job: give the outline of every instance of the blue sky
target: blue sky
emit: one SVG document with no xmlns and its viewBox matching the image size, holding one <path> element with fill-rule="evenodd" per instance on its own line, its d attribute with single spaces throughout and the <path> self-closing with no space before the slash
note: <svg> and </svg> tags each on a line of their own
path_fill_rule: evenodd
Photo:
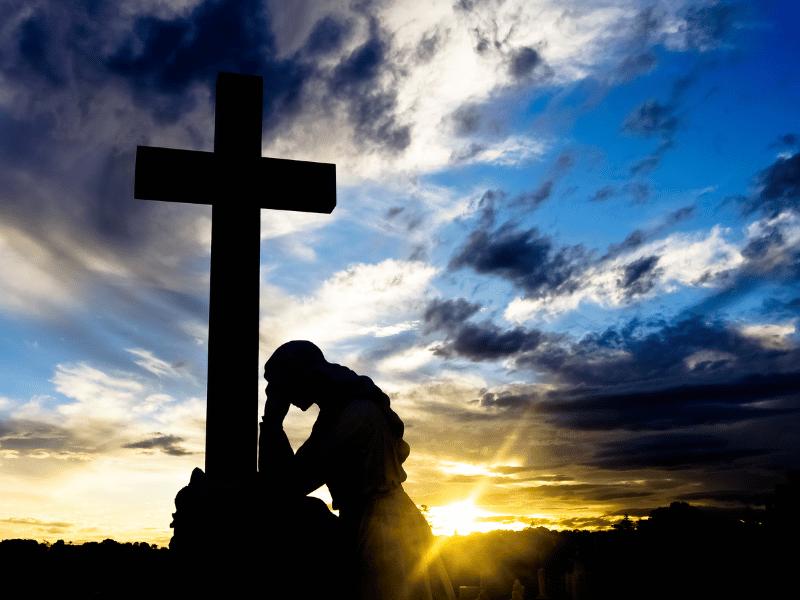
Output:
<svg viewBox="0 0 800 600">
<path fill-rule="evenodd" d="M 800 251 L 797 9 L 792 2 L 579 2 L 464 0 L 457 2 L 313 2 L 203 2 L 5 2 L 0 29 L 0 418 L 0 536 L 42 539 L 169 541 L 174 497 L 195 466 L 203 467 L 210 228 L 209 207 L 134 200 L 133 173 L 136 145 L 213 150 L 213 84 L 219 70 L 261 75 L 265 81 L 262 155 L 337 163 L 337 206 L 330 216 L 262 210 L 260 359 L 291 338 L 314 340 L 330 359 L 371 377 L 391 396 L 412 449 L 405 488 L 417 503 L 429 505 L 445 533 L 449 505 L 466 502 L 475 527 L 606 527 L 624 515 L 641 516 L 676 499 L 731 512 L 762 500 L 798 461 L 798 255 Z M 285 427 L 295 448 L 307 437 L 315 414 L 290 411 Z M 253 392 L 263 410 L 263 381 L 253 372 Z"/>
</svg>

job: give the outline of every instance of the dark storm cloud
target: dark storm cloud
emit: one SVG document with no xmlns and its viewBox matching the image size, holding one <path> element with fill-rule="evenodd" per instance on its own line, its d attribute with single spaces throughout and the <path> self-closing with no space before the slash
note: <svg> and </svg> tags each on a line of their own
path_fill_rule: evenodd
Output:
<svg viewBox="0 0 800 600">
<path fill-rule="evenodd" d="M 744 448 L 729 441 L 716 436 L 696 434 L 658 434 L 635 438 L 630 438 L 601 444 L 589 465 L 607 469 L 626 470 L 653 467 L 671 470 L 682 470 L 704 465 L 715 465 L 765 455 L 769 450 L 757 448 Z"/>
<path fill-rule="evenodd" d="M 370 38 L 341 61 L 334 69 L 328 80 L 328 86 L 334 96 L 346 104 L 349 118 L 354 127 L 358 140 L 376 142 L 383 148 L 392 151 L 402 151 L 410 144 L 411 132 L 408 126 L 398 124 L 394 111 L 397 103 L 397 91 L 390 89 L 386 91 L 378 80 L 378 75 L 385 71 L 390 65 L 388 58 L 390 43 L 387 34 L 380 29 L 376 22 L 372 21 L 370 29 Z"/>
<path fill-rule="evenodd" d="M 763 302 L 761 312 L 763 314 L 781 317 L 782 316 L 794 316 L 800 314 L 800 296 L 787 301 L 782 300 L 775 298 L 766 298 Z"/>
<path fill-rule="evenodd" d="M 64 84 L 66 80 L 64 72 L 65 65 L 61 64 L 63 59 L 58 54 L 53 34 L 53 28 L 56 24 L 54 19 L 50 19 L 44 12 L 37 12 L 21 24 L 18 49 L 21 62 L 25 67 L 29 68 L 32 72 L 45 78 L 51 85 L 60 86 Z"/>
<path fill-rule="evenodd" d="M 745 375 L 744 369 L 751 373 L 775 373 L 789 371 L 798 357 L 798 350 L 777 350 L 763 346 L 759 340 L 748 337 L 732 325 L 722 320 L 713 320 L 706 314 L 677 318 L 671 322 L 656 319 L 644 321 L 635 318 L 618 326 L 585 335 L 582 339 L 568 347 L 554 348 L 548 353 L 519 358 L 518 363 L 532 362 L 531 366 L 545 367 L 550 371 L 559 375 L 562 381 L 579 386 L 622 386 L 629 383 L 647 384 L 648 389 L 653 389 L 654 382 L 660 382 L 670 389 L 680 384 L 731 381 Z M 685 361 L 699 351 L 715 353 L 720 358 L 698 362 L 691 368 Z M 710 393 L 714 390 L 701 390 L 701 393 Z"/>
<path fill-rule="evenodd" d="M 264 106 L 265 122 L 268 126 L 277 122 L 281 116 L 299 108 L 302 86 L 309 73 L 308 69 L 294 60 L 277 60 L 275 42 L 262 1 L 254 0 L 206 0 L 193 9 L 189 16 L 165 20 L 149 15 L 138 17 L 131 32 L 117 50 L 104 61 L 109 72 L 125 78 L 136 92 L 135 98 L 142 103 L 154 103 L 154 114 L 160 121 L 175 122 L 185 110 L 193 108 L 193 99 L 185 93 L 191 84 L 202 81 L 213 90 L 218 70 L 264 76 Z M 163 94 L 167 99 L 154 97 L 154 91 Z"/>
<path fill-rule="evenodd" d="M 476 303 L 471 303 L 460 297 L 458 300 L 443 300 L 435 299 L 429 304 L 424 313 L 423 318 L 425 325 L 424 333 L 429 333 L 442 330 L 449 332 L 459 329 L 469 318 L 480 310 L 481 305 Z"/>
<path fill-rule="evenodd" d="M 484 394 L 481 399 L 480 405 L 485 407 L 494 406 L 502 408 L 526 408 L 531 406 L 534 400 L 534 396 L 527 394 L 514 394 L 501 392 L 500 394 L 488 393 Z"/>
<path fill-rule="evenodd" d="M 636 15 L 633 25 L 633 33 L 631 42 L 638 45 L 647 44 L 652 38 L 654 33 L 658 32 L 662 24 L 665 15 L 657 11 L 655 6 L 650 5 L 644 8 Z"/>
<path fill-rule="evenodd" d="M 490 322 L 483 322 L 479 324 L 466 323 L 451 335 L 443 346 L 437 348 L 433 351 L 437 356 L 450 357 L 454 355 L 466 358 L 472 361 L 498 360 L 513 356 L 519 353 L 534 350 L 539 344 L 548 339 L 548 335 L 536 329 L 530 330 L 520 327 L 505 331 Z"/>
<path fill-rule="evenodd" d="M 322 55 L 326 55 L 339 50 L 343 42 L 350 32 L 350 26 L 346 23 L 342 23 L 333 16 L 328 15 L 317 22 L 314 28 L 311 32 L 303 48 L 306 53 L 311 56 Z"/>
<path fill-rule="evenodd" d="M 651 290 L 655 285 L 657 277 L 661 274 L 662 270 L 655 268 L 660 258 L 657 256 L 643 257 L 625 266 L 623 270 L 623 278 L 618 281 L 618 285 L 623 288 L 627 297 L 644 294 Z"/>
<path fill-rule="evenodd" d="M 678 114 L 683 99 L 687 91 L 698 79 L 704 67 L 697 67 L 686 75 L 678 78 L 672 83 L 668 100 L 664 102 L 657 100 L 650 100 L 640 105 L 632 111 L 622 125 L 622 131 L 647 139 L 655 137 L 661 140 L 659 144 L 649 155 L 632 166 L 630 170 L 630 176 L 645 175 L 659 167 L 665 153 L 675 146 L 675 136 L 686 118 L 685 114 Z"/>
<path fill-rule="evenodd" d="M 291 61 L 276 61 L 274 43 L 262 2 L 207 1 L 199 4 L 186 15 L 167 19 L 144 14 L 126 23 L 110 3 L 52 3 L 13 25 L 0 50 L 4 74 L 9 87 L 18 91 L 15 118 L 0 118 L 0 211 L 5 221 L 38 237 L 62 262 L 73 260 L 64 240 L 128 263 L 145 264 L 141 256 L 129 256 L 132 250 L 144 248 L 158 237 L 166 251 L 170 240 L 183 240 L 176 232 L 186 225 L 188 216 L 198 211 L 184 204 L 181 223 L 168 218 L 179 214 L 155 203 L 133 200 L 132 189 L 135 143 L 146 143 L 147 134 L 130 121 L 132 110 L 120 108 L 113 120 L 103 121 L 108 90 L 123 87 L 160 122 L 174 122 L 195 105 L 190 89 L 195 82 L 212 86 L 218 69 L 258 74 L 265 76 L 265 120 L 268 125 L 298 106 L 305 68 Z M 123 150 L 105 140 L 123 138 L 130 140 Z M 83 126 L 89 111 L 98 113 L 90 129 Z M 38 92 L 44 102 L 28 101 Z M 72 263 L 78 273 L 86 267 Z"/>
<path fill-rule="evenodd" d="M 516 79 L 524 78 L 530 75 L 535 68 L 541 63 L 541 58 L 539 54 L 535 49 L 526 46 L 513 50 L 509 57 L 509 74 Z"/>
<path fill-rule="evenodd" d="M 344 92 L 358 89 L 369 84 L 376 78 L 385 59 L 386 44 L 376 31 L 369 40 L 357 48 L 347 57 L 340 62 L 335 69 L 329 83 L 334 93 Z"/>
<path fill-rule="evenodd" d="M 493 232 L 481 229 L 472 232 L 466 244 L 451 258 L 448 267 L 451 271 L 469 267 L 479 274 L 491 274 L 510 281 L 529 296 L 553 290 L 566 283 L 585 261 L 586 253 L 582 245 L 564 246 L 555 250 L 551 238 L 540 234 L 537 228 L 524 231 L 517 230 L 512 224 L 506 224 Z"/>
<path fill-rule="evenodd" d="M 446 305 L 447 338 L 435 353 L 446 358 L 459 357 L 474 361 L 513 360 L 516 368 L 538 372 L 543 381 L 555 382 L 559 388 L 545 394 L 535 405 L 536 411 L 557 426 L 586 431 L 663 431 L 677 428 L 738 422 L 775 417 L 794 417 L 800 410 L 800 374 L 795 371 L 800 362 L 800 351 L 790 347 L 778 348 L 746 335 L 735 327 L 721 320 L 713 321 L 704 315 L 667 321 L 656 319 L 645 321 L 635 319 L 598 333 L 590 333 L 575 342 L 564 336 L 521 327 L 503 329 L 490 322 L 473 323 L 466 321 L 473 313 L 468 305 Z M 510 408 L 528 404 L 532 397 L 515 394 L 503 400 L 503 396 L 483 396 L 480 405 Z M 639 264 L 634 263 L 627 274 L 629 286 L 634 287 L 657 265 L 656 257 L 647 257 Z M 719 454 L 720 459 L 734 454 Z"/>
<path fill-rule="evenodd" d="M 715 369 L 713 364 L 700 364 L 690 373 L 684 373 L 682 379 L 677 372 L 670 380 L 654 376 L 652 382 L 643 381 L 631 389 L 622 382 L 608 381 L 604 388 L 575 388 L 571 391 L 552 392 L 546 399 L 537 405 L 537 410 L 552 416 L 552 421 L 562 426 L 580 430 L 627 430 L 631 431 L 664 430 L 691 426 L 738 422 L 782 415 L 796 415 L 800 407 L 800 373 L 788 373 L 754 374 L 739 378 L 737 371 L 726 364 Z M 780 401 L 773 407 L 760 407 L 755 404 L 766 400 Z M 685 378 L 697 381 L 693 385 L 680 383 Z M 642 371 L 647 366 L 637 363 L 638 370 Z M 728 376 L 721 379 L 717 370 Z M 619 392 L 610 392 L 615 387 L 619 387 Z"/>
<path fill-rule="evenodd" d="M 784 237 L 780 230 L 773 227 L 768 230 L 765 234 L 750 241 L 741 251 L 742 256 L 750 261 L 758 261 L 764 259 L 771 249 L 783 245 L 784 241 Z"/>
<path fill-rule="evenodd" d="M 774 217 L 784 210 L 789 209 L 797 211 L 800 206 L 800 153 L 797 153 L 788 158 L 778 158 L 774 164 L 760 172 L 755 182 L 761 190 L 756 194 L 748 197 L 742 196 L 737 198 L 742 202 L 744 213 L 748 215 L 758 211 L 768 217 Z"/>
<path fill-rule="evenodd" d="M 173 456 L 181 456 L 194 454 L 177 445 L 185 439 L 172 435 L 164 435 L 157 431 L 154 437 L 136 442 L 125 444 L 121 447 L 132 449 L 143 449 L 148 450 L 159 449 L 166 454 Z"/>
</svg>

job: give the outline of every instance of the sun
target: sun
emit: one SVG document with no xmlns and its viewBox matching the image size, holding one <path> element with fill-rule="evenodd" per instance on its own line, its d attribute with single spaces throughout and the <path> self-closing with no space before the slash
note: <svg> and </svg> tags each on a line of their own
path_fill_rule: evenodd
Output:
<svg viewBox="0 0 800 600">
<path fill-rule="evenodd" d="M 440 507 L 432 507 L 430 511 L 432 518 L 432 527 L 434 534 L 448 536 L 453 535 L 457 530 L 458 534 L 465 535 L 481 529 L 475 521 L 478 517 L 484 516 L 484 512 L 477 508 L 471 500 L 467 500 Z"/>
</svg>

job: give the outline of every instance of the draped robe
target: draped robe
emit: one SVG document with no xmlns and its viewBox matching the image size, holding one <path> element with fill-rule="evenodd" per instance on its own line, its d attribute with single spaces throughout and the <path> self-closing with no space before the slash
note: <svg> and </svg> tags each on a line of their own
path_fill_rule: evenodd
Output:
<svg viewBox="0 0 800 600">
<path fill-rule="evenodd" d="M 261 452 L 270 452 L 272 465 L 279 464 L 282 478 L 290 488 L 304 495 L 327 483 L 333 502 L 333 508 L 339 510 L 340 530 L 340 545 L 346 565 L 345 585 L 349 586 L 354 597 L 363 600 L 456 600 L 451 583 L 434 545 L 435 540 L 427 522 L 401 485 L 407 476 L 402 464 L 409 454 L 409 446 L 402 438 L 402 422 L 389 407 L 387 398 L 368 377 L 359 377 L 348 369 L 338 374 L 348 383 L 332 395 L 337 399 L 321 410 L 310 437 L 294 454 L 282 428 L 261 432 L 269 437 Z"/>
</svg>

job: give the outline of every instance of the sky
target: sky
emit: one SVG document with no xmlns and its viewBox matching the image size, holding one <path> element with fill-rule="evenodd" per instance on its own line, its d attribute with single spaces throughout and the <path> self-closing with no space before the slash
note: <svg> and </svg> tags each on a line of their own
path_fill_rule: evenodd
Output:
<svg viewBox="0 0 800 600">
<path fill-rule="evenodd" d="M 404 487 L 416 504 L 429 506 L 435 533 L 535 526 L 593 530 L 679 500 L 722 512 L 763 505 L 764 496 L 799 462 L 800 315 L 800 41 L 795 28 L 800 12 L 794 2 L 488 0 L 410 1 L 203 0 L 122 2 L 107 0 L 3 0 L 0 4 L 0 483 L 0 538 L 140 541 L 168 545 L 175 495 L 204 462 L 211 207 L 133 199 L 136 145 L 213 151 L 213 87 L 219 70 L 264 76 L 263 156 L 336 163 L 338 205 L 331 215 L 262 210 L 260 363 L 286 340 L 311 339 L 334 361 L 371 378 L 390 396 L 411 447 Z M 284 426 L 295 449 L 308 436 L 317 408 L 291 409 Z M 265 382 L 253 372 L 253 391 L 263 412 Z"/>
</svg>

